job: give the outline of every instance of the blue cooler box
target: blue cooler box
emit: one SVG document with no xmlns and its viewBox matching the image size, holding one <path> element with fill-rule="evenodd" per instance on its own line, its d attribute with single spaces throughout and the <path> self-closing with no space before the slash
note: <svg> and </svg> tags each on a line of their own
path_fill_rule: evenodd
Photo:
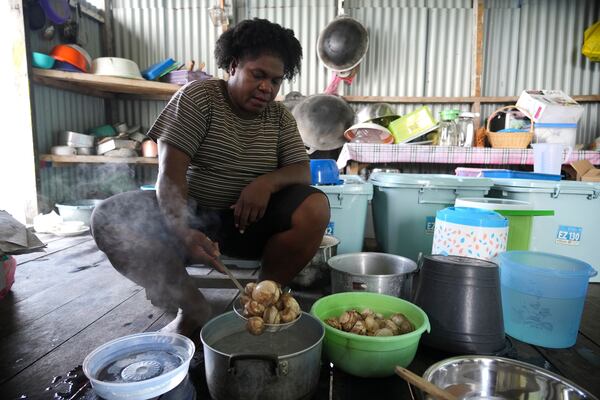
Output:
<svg viewBox="0 0 600 400">
<path fill-rule="evenodd" d="M 454 205 L 456 198 L 461 197 L 482 197 L 486 195 L 492 186 L 492 181 L 487 178 L 476 178 L 451 175 L 433 174 L 376 173 L 371 174 L 370 180 L 374 186 L 373 200 L 372 204 L 374 228 L 378 246 L 383 252 L 395 254 L 417 260 L 420 254 L 427 255 L 431 254 L 436 214 L 440 210 Z"/>
<path fill-rule="evenodd" d="M 312 185 L 325 193 L 329 200 L 331 211 L 330 221 L 327 228 L 326 234 L 334 236 L 341 241 L 337 250 L 337 254 L 360 252 L 362 251 L 363 245 L 368 203 L 373 198 L 373 187 L 371 183 L 366 182 L 358 176 L 354 175 L 339 175 L 345 183 L 338 185 Z"/>
<path fill-rule="evenodd" d="M 555 210 L 554 216 L 545 216 L 541 218 L 534 218 L 531 233 L 529 250 L 557 254 L 577 259 L 587 263 L 597 270 L 600 270 L 600 254 L 599 249 L 600 239 L 600 184 L 595 182 L 561 181 L 557 182 L 549 181 L 514 179 L 493 179 L 494 186 L 490 192 L 491 197 L 519 200 L 531 203 L 534 209 Z M 597 274 L 591 281 L 600 283 L 600 278 Z"/>
</svg>

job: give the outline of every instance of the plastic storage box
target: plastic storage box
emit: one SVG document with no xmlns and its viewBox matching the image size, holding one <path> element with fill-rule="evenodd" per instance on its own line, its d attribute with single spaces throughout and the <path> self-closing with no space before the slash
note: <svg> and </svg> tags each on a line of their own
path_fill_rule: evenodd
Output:
<svg viewBox="0 0 600 400">
<path fill-rule="evenodd" d="M 372 174 L 370 180 L 373 184 L 373 201 L 372 205 L 375 235 L 380 249 L 385 252 L 399 255 L 410 258 L 416 261 L 420 254 L 427 255 L 431 254 L 436 215 L 437 211 L 447 207 L 453 206 L 457 197 L 482 197 L 486 195 L 492 186 L 492 180 L 485 178 L 462 177 L 451 175 L 429 174 L 410 174 L 377 172 Z"/>
<path fill-rule="evenodd" d="M 546 216 L 542 218 L 534 218 L 531 230 L 530 250 L 552 253 L 574 258 L 589 263 L 594 269 L 600 269 L 600 255 L 598 248 L 600 233 L 600 183 L 590 182 L 564 181 L 557 182 L 549 181 L 514 179 L 492 179 L 494 185 L 490 193 L 490 197 L 502 198 L 525 201 L 532 204 L 533 209 L 544 210 L 554 210 L 554 216 Z M 597 275 L 592 281 L 600 282 Z"/>
<path fill-rule="evenodd" d="M 339 175 L 344 182 L 342 185 L 312 185 L 325 193 L 329 200 L 331 211 L 330 221 L 325 234 L 334 236 L 341 241 L 338 247 L 337 254 L 349 253 L 362 251 L 366 221 L 368 201 L 372 199 L 373 195 L 373 185 L 359 177 L 354 175 Z"/>
<path fill-rule="evenodd" d="M 539 123 L 535 124 L 534 139 L 534 143 L 557 143 L 572 147 L 575 147 L 576 141 L 577 124 L 561 123 Z"/>
</svg>

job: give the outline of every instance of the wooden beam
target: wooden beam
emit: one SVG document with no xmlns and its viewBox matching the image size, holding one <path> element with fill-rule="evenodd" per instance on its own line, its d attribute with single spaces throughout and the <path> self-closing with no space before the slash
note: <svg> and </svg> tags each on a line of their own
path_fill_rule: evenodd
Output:
<svg viewBox="0 0 600 400">
<path fill-rule="evenodd" d="M 471 72 L 472 76 L 471 85 L 471 95 L 474 97 L 479 99 L 481 96 L 481 86 L 483 67 L 483 45 L 484 23 L 484 0 L 473 0 L 473 25 L 472 32 L 473 36 L 472 41 L 472 63 Z M 480 115 L 481 113 L 481 101 L 475 100 L 471 106 L 471 111 Z M 480 118 L 474 118 L 474 129 L 477 130 L 479 128 Z"/>
</svg>

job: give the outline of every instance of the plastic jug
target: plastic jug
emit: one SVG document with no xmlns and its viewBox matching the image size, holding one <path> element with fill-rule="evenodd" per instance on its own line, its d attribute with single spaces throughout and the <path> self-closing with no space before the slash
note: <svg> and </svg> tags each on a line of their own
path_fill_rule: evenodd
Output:
<svg viewBox="0 0 600 400">
<path fill-rule="evenodd" d="M 572 147 L 557 143 L 536 143 L 531 145 L 534 152 L 534 172 L 537 173 L 560 175 L 561 171 L 561 167 L 564 162 L 569 159 L 572 153 L 573 149 Z M 568 151 L 564 158 L 563 156 L 563 152 L 566 147 Z"/>
</svg>

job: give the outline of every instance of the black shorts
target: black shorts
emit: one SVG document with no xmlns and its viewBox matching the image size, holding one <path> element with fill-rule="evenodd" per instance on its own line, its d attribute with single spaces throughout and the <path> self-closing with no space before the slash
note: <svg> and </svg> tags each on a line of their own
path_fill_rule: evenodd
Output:
<svg viewBox="0 0 600 400">
<path fill-rule="evenodd" d="M 192 228 L 201 230 L 212 240 L 218 242 L 221 252 L 227 256 L 250 259 L 257 259 L 261 257 L 265 246 L 270 237 L 276 234 L 290 229 L 292 214 L 309 195 L 316 193 L 325 194 L 320 190 L 308 185 L 295 184 L 287 187 L 273 194 L 270 199 L 264 215 L 261 219 L 246 227 L 245 231 L 242 235 L 234 224 L 234 217 L 233 210 L 214 210 L 196 206 L 196 213 L 190 224 Z"/>
</svg>

